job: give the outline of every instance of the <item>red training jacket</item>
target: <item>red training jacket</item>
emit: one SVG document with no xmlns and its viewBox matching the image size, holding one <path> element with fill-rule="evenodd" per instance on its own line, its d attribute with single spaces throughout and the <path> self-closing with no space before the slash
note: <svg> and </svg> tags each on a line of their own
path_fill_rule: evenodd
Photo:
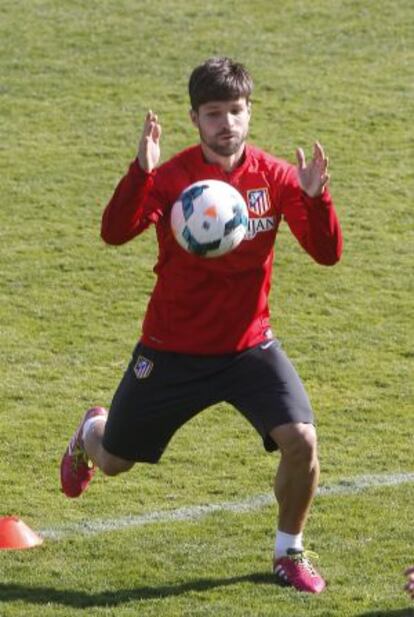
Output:
<svg viewBox="0 0 414 617">
<path fill-rule="evenodd" d="M 242 350 L 260 343 L 270 337 L 268 298 L 271 282 L 274 243 L 280 220 L 284 218 L 302 247 L 320 264 L 334 265 L 342 254 L 342 233 L 328 189 L 320 197 L 310 198 L 299 187 L 295 167 L 247 144 L 242 164 L 228 174 L 217 165 L 205 162 L 201 145 L 186 148 L 151 173 L 144 172 L 136 160 L 131 164 L 128 172 L 121 180 L 103 214 L 101 236 L 106 243 L 119 246 L 140 234 L 153 222 L 156 226 L 159 254 L 155 270 L 157 280 L 148 305 L 142 329 L 142 342 L 153 348 L 191 354 L 223 354 Z M 249 232 L 238 247 L 225 256 L 209 259 L 189 254 L 177 244 L 170 227 L 170 209 L 186 186 L 207 178 L 226 181 L 239 190 L 246 200 L 249 211 Z"/>
</svg>

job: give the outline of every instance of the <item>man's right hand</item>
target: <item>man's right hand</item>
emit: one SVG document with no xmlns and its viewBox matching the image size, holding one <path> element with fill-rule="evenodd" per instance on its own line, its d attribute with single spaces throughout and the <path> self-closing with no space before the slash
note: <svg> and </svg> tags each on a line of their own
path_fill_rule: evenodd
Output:
<svg viewBox="0 0 414 617">
<path fill-rule="evenodd" d="M 150 109 L 146 116 L 142 133 L 139 143 L 137 158 L 141 168 L 149 173 L 157 166 L 160 158 L 160 148 L 161 126 L 158 121 L 158 117 Z"/>
</svg>

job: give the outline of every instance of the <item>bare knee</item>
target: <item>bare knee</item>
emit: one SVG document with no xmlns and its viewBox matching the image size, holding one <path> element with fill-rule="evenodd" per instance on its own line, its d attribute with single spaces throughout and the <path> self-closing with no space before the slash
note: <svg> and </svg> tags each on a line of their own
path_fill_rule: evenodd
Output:
<svg viewBox="0 0 414 617">
<path fill-rule="evenodd" d="M 296 463 L 308 464 L 317 460 L 317 440 L 315 427 L 311 424 L 297 423 L 293 423 L 280 426 L 272 430 L 270 434 L 272 438 L 277 444 L 281 452 L 283 458 L 288 459 Z"/>
</svg>

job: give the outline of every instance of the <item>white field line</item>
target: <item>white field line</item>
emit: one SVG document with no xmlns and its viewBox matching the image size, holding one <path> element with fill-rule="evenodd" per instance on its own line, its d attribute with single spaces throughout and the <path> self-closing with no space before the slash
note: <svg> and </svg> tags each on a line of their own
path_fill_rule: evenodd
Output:
<svg viewBox="0 0 414 617">
<path fill-rule="evenodd" d="M 252 496 L 241 501 L 225 502 L 213 504 L 187 506 L 172 510 L 159 510 L 140 515 L 132 515 L 111 519 L 92 519 L 79 522 L 57 525 L 52 528 L 40 530 L 40 535 L 46 538 L 56 540 L 76 535 L 89 536 L 112 531 L 158 523 L 167 523 L 185 521 L 194 521 L 216 512 L 224 512 L 241 513 L 254 511 L 275 503 L 274 496 L 270 493 Z M 414 482 L 414 473 L 396 473 L 392 474 L 364 475 L 342 480 L 338 483 L 319 487 L 317 495 L 323 497 L 352 494 L 374 488 L 391 486 Z"/>
</svg>

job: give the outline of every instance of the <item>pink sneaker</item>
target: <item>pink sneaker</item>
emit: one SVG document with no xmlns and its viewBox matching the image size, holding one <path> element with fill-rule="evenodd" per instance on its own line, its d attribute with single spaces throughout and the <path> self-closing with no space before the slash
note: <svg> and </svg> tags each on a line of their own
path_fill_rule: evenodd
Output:
<svg viewBox="0 0 414 617">
<path fill-rule="evenodd" d="M 86 420 L 90 419 L 96 416 L 107 416 L 107 411 L 101 407 L 95 407 L 88 410 L 85 414 L 80 424 L 71 439 L 62 459 L 60 468 L 61 486 L 63 493 L 68 497 L 74 498 L 79 496 L 84 492 L 92 478 L 96 470 L 95 466 L 88 457 L 84 449 L 82 439 L 82 431 Z"/>
<path fill-rule="evenodd" d="M 310 557 L 318 558 L 316 554 L 309 551 L 298 551 L 294 549 L 288 549 L 288 555 L 273 560 L 273 571 L 277 579 L 277 583 L 283 586 L 290 586 L 295 588 L 300 591 L 315 593 L 320 593 L 326 588 L 326 582 L 318 573 L 314 568 L 310 560 Z"/>
</svg>

